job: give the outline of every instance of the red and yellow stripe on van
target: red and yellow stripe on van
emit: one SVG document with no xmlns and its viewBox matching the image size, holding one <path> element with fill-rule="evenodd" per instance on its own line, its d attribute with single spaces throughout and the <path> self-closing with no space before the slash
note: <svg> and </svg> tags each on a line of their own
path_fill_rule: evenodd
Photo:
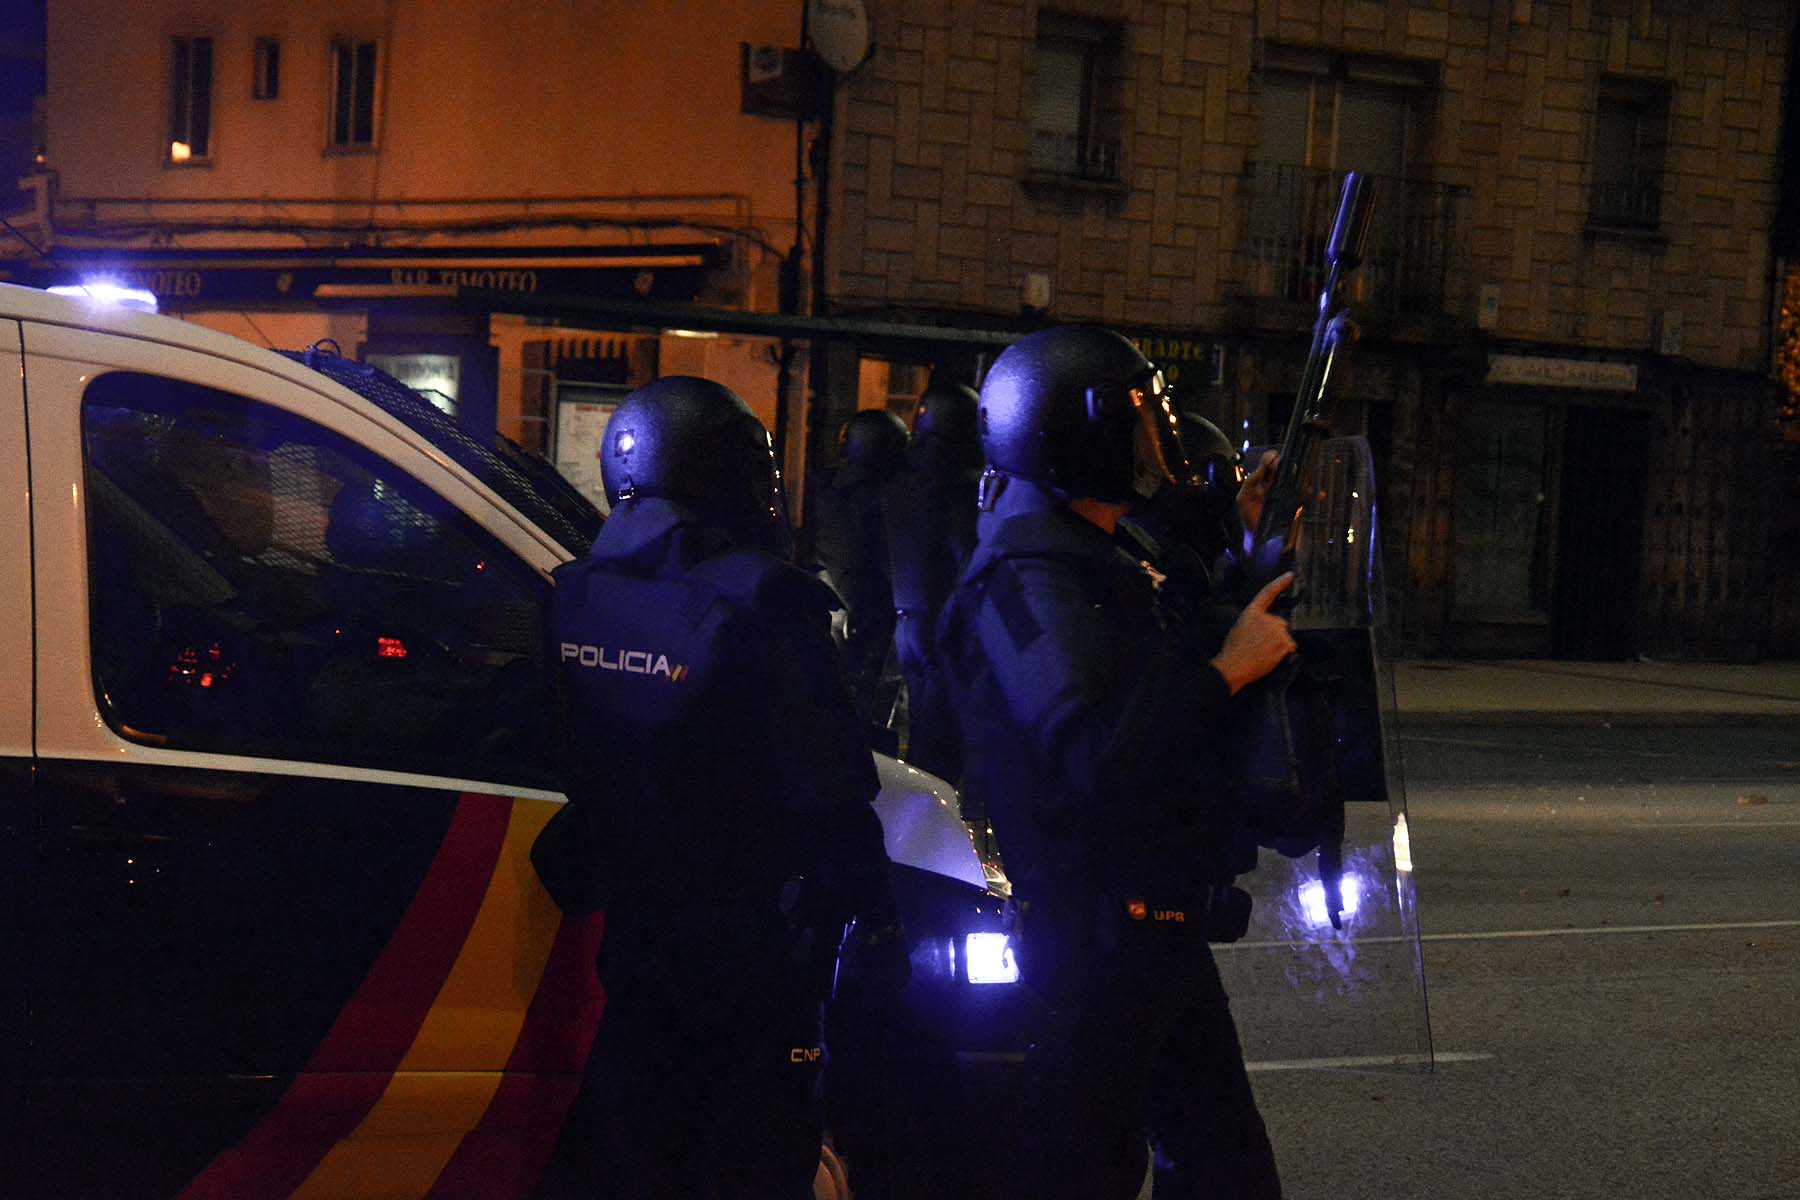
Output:
<svg viewBox="0 0 1800 1200">
<path fill-rule="evenodd" d="M 236 1146 L 212 1162 L 182 1193 L 189 1200 L 247 1196 L 350 1197 L 527 1196 L 534 1188 L 577 1090 L 604 1004 L 593 969 L 601 919 L 565 920 L 539 884 L 528 858 L 532 842 L 557 807 L 553 802 L 464 793 L 428 871 L 392 937 L 303 1070 L 270 1113 Z"/>
</svg>

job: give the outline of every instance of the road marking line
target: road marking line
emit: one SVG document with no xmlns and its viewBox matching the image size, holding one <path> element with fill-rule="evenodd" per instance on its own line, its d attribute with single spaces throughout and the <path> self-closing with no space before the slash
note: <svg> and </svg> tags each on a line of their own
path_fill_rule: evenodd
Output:
<svg viewBox="0 0 1800 1200">
<path fill-rule="evenodd" d="M 1751 930 L 1800 927 L 1800 918 L 1767 921 L 1596 927 L 1530 930 L 1512 930 L 1427 934 L 1419 935 L 1420 942 L 1436 942 L 1542 938 L 1591 935 Z M 1385 936 L 1321 941 L 1273 941 L 1241 942 L 1213 945 L 1214 952 L 1272 948 L 1298 949 L 1410 943 L 1413 939 L 1406 936 Z"/>
<path fill-rule="evenodd" d="M 1369 1067 L 1429 1065 L 1492 1060 L 1494 1054 L 1482 1052 L 1440 1052 L 1433 1055 L 1415 1054 L 1403 1054 L 1351 1057 L 1251 1061 L 1246 1063 L 1246 1070 L 1251 1073 L 1261 1073 L 1283 1071 L 1339 1069 Z"/>
</svg>

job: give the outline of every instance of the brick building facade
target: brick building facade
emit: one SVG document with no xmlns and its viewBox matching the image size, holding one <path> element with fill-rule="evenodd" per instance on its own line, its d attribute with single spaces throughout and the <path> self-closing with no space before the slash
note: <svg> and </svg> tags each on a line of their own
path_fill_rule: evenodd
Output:
<svg viewBox="0 0 1800 1200">
<path fill-rule="evenodd" d="M 1783 583 L 1765 539 L 1774 222 L 1793 7 L 1782 0 L 1389 0 L 1194 0 L 1186 4 L 1128 0 L 873 1 L 876 56 L 840 87 L 829 293 L 837 310 L 954 324 L 1094 319 L 1123 329 L 1183 372 L 1181 404 L 1256 442 L 1281 432 L 1304 351 L 1338 173 L 1352 167 L 1382 176 L 1381 205 L 1356 300 L 1365 336 L 1347 377 L 1337 429 L 1370 437 L 1383 489 L 1382 526 L 1396 623 L 1413 651 L 1611 657 L 1645 654 L 1748 658 L 1792 637 L 1771 625 L 1770 587 Z"/>
</svg>

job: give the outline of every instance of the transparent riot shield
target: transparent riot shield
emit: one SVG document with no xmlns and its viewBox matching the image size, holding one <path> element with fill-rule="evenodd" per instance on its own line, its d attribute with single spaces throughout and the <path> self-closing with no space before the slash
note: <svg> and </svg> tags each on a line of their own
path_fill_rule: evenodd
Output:
<svg viewBox="0 0 1800 1200">
<path fill-rule="evenodd" d="M 1263 848 L 1254 872 L 1237 880 L 1255 899 L 1249 930 L 1239 942 L 1214 946 L 1251 1070 L 1293 1069 L 1310 1066 L 1429 1070 L 1432 1052 L 1397 722 L 1370 452 L 1363 438 L 1336 438 L 1322 445 L 1318 482 L 1295 544 L 1298 595 L 1290 619 L 1303 659 L 1325 665 L 1335 768 L 1345 799 L 1341 930 L 1330 922 L 1315 851 L 1293 859 Z"/>
</svg>

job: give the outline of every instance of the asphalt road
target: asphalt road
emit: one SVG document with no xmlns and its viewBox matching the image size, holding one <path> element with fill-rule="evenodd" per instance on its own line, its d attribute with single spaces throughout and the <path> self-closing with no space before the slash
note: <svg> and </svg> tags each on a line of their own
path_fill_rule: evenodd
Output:
<svg viewBox="0 0 1800 1200">
<path fill-rule="evenodd" d="M 1431 1022 L 1438 1064 L 1433 1072 L 1257 1065 L 1252 1075 L 1292 1200 L 1353 1198 L 1457 1200 L 1629 1197 L 1635 1200 L 1800 1200 L 1800 733 L 1787 728 L 1712 725 L 1703 727 L 1439 726 L 1403 737 Z M 1259 1003 L 1234 991 L 1236 1007 Z"/>
</svg>

